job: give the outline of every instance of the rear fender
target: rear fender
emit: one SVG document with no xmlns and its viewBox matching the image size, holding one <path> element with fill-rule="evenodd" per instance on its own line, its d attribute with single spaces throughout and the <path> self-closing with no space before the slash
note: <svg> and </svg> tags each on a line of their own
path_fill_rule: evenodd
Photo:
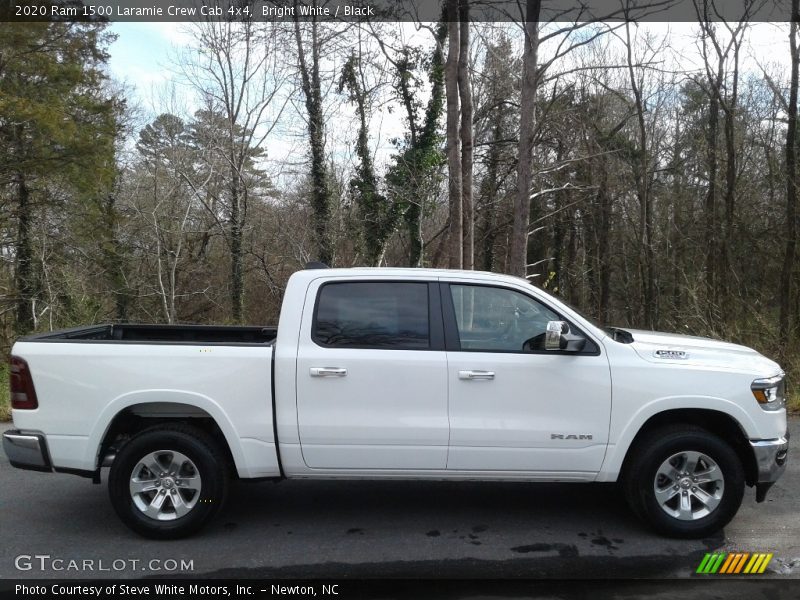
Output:
<svg viewBox="0 0 800 600">
<path fill-rule="evenodd" d="M 154 389 L 152 390 L 142 390 L 125 394 L 115 399 L 104 408 L 93 426 L 88 440 L 85 464 L 97 467 L 101 458 L 99 454 L 102 442 L 114 418 L 124 410 L 135 405 L 154 403 L 171 403 L 201 410 L 211 416 L 219 427 L 228 445 L 240 478 L 252 476 L 240 439 L 235 427 L 226 414 L 214 400 L 204 395 L 191 392 L 176 390 Z M 187 410 L 187 414 L 191 415 L 192 410 Z"/>
</svg>

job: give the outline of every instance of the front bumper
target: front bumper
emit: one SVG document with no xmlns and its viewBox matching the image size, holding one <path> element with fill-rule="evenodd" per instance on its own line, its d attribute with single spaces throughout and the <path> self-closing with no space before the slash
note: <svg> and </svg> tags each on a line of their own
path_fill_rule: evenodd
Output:
<svg viewBox="0 0 800 600">
<path fill-rule="evenodd" d="M 763 502 L 769 489 L 781 476 L 785 470 L 789 443 L 789 435 L 787 430 L 785 437 L 773 440 L 751 440 L 750 444 L 753 450 L 757 468 L 756 495 L 757 502 Z"/>
<path fill-rule="evenodd" d="M 12 466 L 23 469 L 52 472 L 52 465 L 49 455 L 46 439 L 43 433 L 31 431 L 10 430 L 3 433 L 3 449 Z"/>
</svg>

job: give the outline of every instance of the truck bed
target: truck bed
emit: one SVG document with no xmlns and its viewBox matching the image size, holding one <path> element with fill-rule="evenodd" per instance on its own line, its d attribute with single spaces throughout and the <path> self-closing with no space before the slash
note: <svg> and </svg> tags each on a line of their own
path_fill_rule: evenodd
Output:
<svg viewBox="0 0 800 600">
<path fill-rule="evenodd" d="M 145 343 L 221 344 L 225 345 L 238 344 L 272 345 L 277 335 L 277 327 L 241 326 L 173 325 L 149 324 L 100 324 L 56 331 L 26 337 L 21 341 L 32 342 L 93 342 L 112 343 L 116 342 Z"/>
<path fill-rule="evenodd" d="M 224 326 L 114 324 L 91 326 L 37 335 L 19 341 L 14 345 L 13 354 L 28 364 L 38 400 L 38 410 L 13 410 L 15 426 L 21 430 L 47 432 L 47 441 L 53 467 L 60 470 L 93 474 L 103 458 L 98 451 L 117 419 L 157 418 L 212 419 L 229 445 L 238 475 L 246 478 L 279 476 L 273 421 L 272 382 L 272 359 L 276 332 L 275 328 Z"/>
</svg>

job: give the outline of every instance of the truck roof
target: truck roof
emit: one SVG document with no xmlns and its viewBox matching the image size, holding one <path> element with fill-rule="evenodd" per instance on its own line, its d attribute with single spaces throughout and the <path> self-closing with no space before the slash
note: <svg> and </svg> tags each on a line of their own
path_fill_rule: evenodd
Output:
<svg viewBox="0 0 800 600">
<path fill-rule="evenodd" d="M 293 277 L 311 280 L 320 277 L 355 277 L 376 276 L 411 277 L 415 278 L 424 277 L 436 278 L 443 277 L 461 277 L 475 279 L 483 279 L 495 281 L 503 281 L 517 284 L 522 283 L 531 284 L 531 282 L 520 277 L 499 273 L 484 271 L 449 269 L 394 267 L 354 267 L 350 268 L 318 268 L 308 269 L 296 272 Z"/>
</svg>

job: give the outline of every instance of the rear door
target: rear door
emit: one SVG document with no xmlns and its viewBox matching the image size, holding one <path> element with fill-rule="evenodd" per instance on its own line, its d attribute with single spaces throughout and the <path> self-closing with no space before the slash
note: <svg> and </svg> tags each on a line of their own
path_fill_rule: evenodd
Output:
<svg viewBox="0 0 800 600">
<path fill-rule="evenodd" d="M 297 400 L 299 433 L 303 458 L 308 467 L 324 469 L 446 469 L 449 434 L 446 356 L 444 350 L 440 297 L 437 283 L 423 280 L 396 281 L 381 279 L 357 280 L 343 279 L 312 282 L 307 294 L 300 334 L 297 369 Z"/>
</svg>

